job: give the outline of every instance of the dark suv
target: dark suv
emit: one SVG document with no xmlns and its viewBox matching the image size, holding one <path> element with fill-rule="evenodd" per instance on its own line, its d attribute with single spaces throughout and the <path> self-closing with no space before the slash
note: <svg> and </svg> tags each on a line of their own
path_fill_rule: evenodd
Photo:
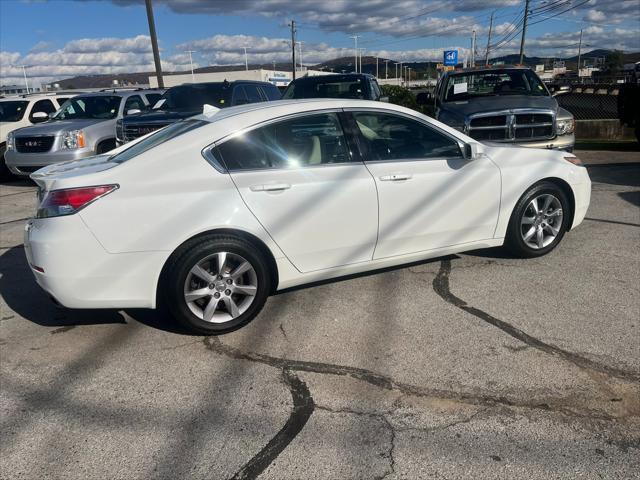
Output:
<svg viewBox="0 0 640 480">
<path fill-rule="evenodd" d="M 116 125 L 116 144 L 121 145 L 172 123 L 202 113 L 205 104 L 220 108 L 251 103 L 279 100 L 281 95 L 278 89 L 272 84 L 267 82 L 247 81 L 220 82 L 185 84 L 168 89 L 150 110 L 136 115 L 131 115 L 118 121 Z"/>
<path fill-rule="evenodd" d="M 356 99 L 380 101 L 388 101 L 388 97 L 383 97 L 379 86 L 374 76 L 369 74 L 329 74 L 331 75 L 310 76 L 298 78 L 289 84 L 283 95 L 282 99 L 325 98 L 333 98 Z"/>
</svg>

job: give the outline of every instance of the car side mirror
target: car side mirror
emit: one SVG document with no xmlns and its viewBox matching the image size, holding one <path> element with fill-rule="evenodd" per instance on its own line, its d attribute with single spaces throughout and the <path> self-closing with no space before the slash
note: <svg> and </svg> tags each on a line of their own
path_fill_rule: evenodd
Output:
<svg viewBox="0 0 640 480">
<path fill-rule="evenodd" d="M 40 123 L 49 120 L 49 116 L 47 113 L 43 112 L 34 112 L 31 117 L 32 122 L 35 123 Z"/>
<path fill-rule="evenodd" d="M 132 115 L 141 113 L 141 110 L 136 108 L 132 109 L 127 110 L 126 115 Z"/>
<path fill-rule="evenodd" d="M 380 96 L 379 99 L 380 103 L 381 102 L 389 103 L 389 96 Z"/>
<path fill-rule="evenodd" d="M 420 92 L 419 94 L 418 92 L 416 99 L 416 103 L 419 105 L 426 105 L 430 103 L 433 99 L 433 95 L 429 92 Z"/>
<path fill-rule="evenodd" d="M 462 146 L 463 157 L 467 160 L 473 160 L 477 158 L 478 152 L 477 144 L 469 143 L 464 143 Z"/>
</svg>

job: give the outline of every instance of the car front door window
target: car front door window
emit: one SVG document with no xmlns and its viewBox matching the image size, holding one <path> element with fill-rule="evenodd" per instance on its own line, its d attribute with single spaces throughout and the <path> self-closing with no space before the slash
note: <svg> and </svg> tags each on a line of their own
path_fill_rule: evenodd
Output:
<svg viewBox="0 0 640 480">
<path fill-rule="evenodd" d="M 374 258 L 384 258 L 444 248 L 454 244 L 474 242 L 492 238 L 496 227 L 499 208 L 501 182 L 498 167 L 487 157 L 468 160 L 463 157 L 457 139 L 420 121 L 391 113 L 365 111 L 352 113 L 355 123 L 360 132 L 360 142 L 365 162 L 376 182 L 379 201 L 379 233 Z"/>
</svg>

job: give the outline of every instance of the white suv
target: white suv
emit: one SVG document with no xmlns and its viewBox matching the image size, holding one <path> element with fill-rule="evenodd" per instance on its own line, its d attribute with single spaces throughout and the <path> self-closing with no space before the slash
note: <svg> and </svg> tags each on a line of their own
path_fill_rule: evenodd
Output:
<svg viewBox="0 0 640 480">
<path fill-rule="evenodd" d="M 8 133 L 19 128 L 29 126 L 49 120 L 49 114 L 54 113 L 65 101 L 74 96 L 85 92 L 54 92 L 46 94 L 32 94 L 0 98 L 0 180 L 7 180 L 11 175 L 6 165 L 4 156 L 6 149 L 6 139 Z"/>
</svg>

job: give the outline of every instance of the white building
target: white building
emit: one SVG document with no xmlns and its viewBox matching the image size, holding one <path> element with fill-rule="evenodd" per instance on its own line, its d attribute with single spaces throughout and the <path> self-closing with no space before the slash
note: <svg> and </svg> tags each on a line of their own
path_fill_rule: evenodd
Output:
<svg viewBox="0 0 640 480">
<path fill-rule="evenodd" d="M 270 82 L 277 86 L 286 86 L 292 81 L 292 72 L 258 69 L 253 70 L 240 70 L 221 72 L 196 73 L 192 76 L 191 72 L 174 75 L 164 75 L 163 78 L 165 87 L 170 87 L 188 83 L 219 82 L 226 80 L 230 82 L 237 80 L 248 80 Z M 296 72 L 296 77 L 306 76 L 327 75 L 332 74 L 329 72 L 314 70 L 305 70 Z M 158 85 L 156 76 L 149 76 L 149 83 L 151 88 L 157 88 Z"/>
</svg>

